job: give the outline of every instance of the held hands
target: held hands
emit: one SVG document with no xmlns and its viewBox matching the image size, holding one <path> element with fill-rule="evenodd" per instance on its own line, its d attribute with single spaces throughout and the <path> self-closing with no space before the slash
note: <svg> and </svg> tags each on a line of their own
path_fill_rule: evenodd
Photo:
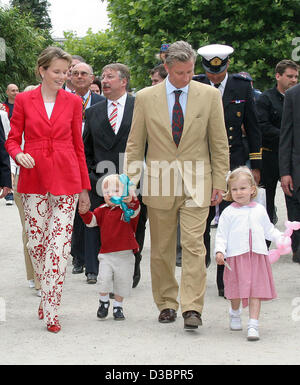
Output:
<svg viewBox="0 0 300 385">
<path fill-rule="evenodd" d="M 35 162 L 33 158 L 32 158 L 30 154 L 21 152 L 16 155 L 16 162 L 25 168 L 27 168 L 29 169 L 34 167 L 35 166 Z"/>
<path fill-rule="evenodd" d="M 220 204 L 223 199 L 223 197 L 224 191 L 219 189 L 213 189 L 211 199 L 211 206 L 215 206 L 219 204 Z"/>
<path fill-rule="evenodd" d="M 217 252 L 215 257 L 216 259 L 216 263 L 219 265 L 223 265 L 225 264 L 224 260 L 224 256 L 223 253 L 219 252 Z"/>
<path fill-rule="evenodd" d="M 90 201 L 89 195 L 87 190 L 83 190 L 79 195 L 79 197 L 78 210 L 80 214 L 86 214 L 90 209 L 91 204 Z"/>
</svg>

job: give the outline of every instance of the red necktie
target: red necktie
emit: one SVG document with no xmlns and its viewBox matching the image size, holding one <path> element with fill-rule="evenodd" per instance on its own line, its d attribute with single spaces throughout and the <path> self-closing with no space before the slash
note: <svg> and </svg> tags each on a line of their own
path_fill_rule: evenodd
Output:
<svg viewBox="0 0 300 385">
<path fill-rule="evenodd" d="M 172 118 L 172 133 L 174 141 L 177 147 L 178 147 L 182 134 L 184 122 L 184 118 L 182 109 L 179 100 L 180 94 L 183 92 L 180 90 L 176 90 L 178 91 L 174 91 L 175 95 L 175 101 L 173 109 Z"/>
<path fill-rule="evenodd" d="M 109 121 L 114 132 L 116 131 L 117 117 L 117 113 L 118 109 L 117 108 L 117 104 L 116 102 L 112 102 L 113 109 L 110 115 L 109 120 Z"/>
</svg>

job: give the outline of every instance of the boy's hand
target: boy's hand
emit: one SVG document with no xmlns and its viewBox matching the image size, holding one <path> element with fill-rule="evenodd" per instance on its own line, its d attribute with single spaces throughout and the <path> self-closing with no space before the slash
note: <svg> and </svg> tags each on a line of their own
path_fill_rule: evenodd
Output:
<svg viewBox="0 0 300 385">
<path fill-rule="evenodd" d="M 132 199 L 132 196 L 128 195 L 128 196 L 123 198 L 123 202 L 127 204 L 131 203 Z"/>
<path fill-rule="evenodd" d="M 219 252 L 217 252 L 216 255 L 216 261 L 218 265 L 224 265 L 224 257 L 223 253 Z"/>
</svg>

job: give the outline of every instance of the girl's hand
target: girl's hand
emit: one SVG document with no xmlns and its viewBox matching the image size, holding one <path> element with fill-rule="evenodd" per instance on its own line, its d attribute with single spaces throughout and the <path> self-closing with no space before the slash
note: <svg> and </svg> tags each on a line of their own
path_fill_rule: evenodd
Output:
<svg viewBox="0 0 300 385">
<path fill-rule="evenodd" d="M 16 162 L 25 168 L 32 168 L 35 166 L 35 162 L 33 158 L 32 158 L 30 154 L 21 152 L 16 155 Z"/>
<path fill-rule="evenodd" d="M 216 261 L 218 265 L 224 265 L 224 257 L 223 253 L 219 252 L 217 252 L 216 255 Z"/>
</svg>

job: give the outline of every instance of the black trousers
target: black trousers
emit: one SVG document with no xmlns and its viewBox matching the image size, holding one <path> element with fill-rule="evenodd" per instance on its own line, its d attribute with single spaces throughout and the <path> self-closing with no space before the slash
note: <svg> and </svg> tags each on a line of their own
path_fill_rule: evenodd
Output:
<svg viewBox="0 0 300 385">
<path fill-rule="evenodd" d="M 98 275 L 99 267 L 98 255 L 100 248 L 100 232 L 99 227 L 94 227 L 90 228 L 85 225 L 79 214 L 77 208 L 74 220 L 72 237 L 71 246 L 71 254 L 73 257 L 73 262 L 74 266 L 85 266 L 85 273 L 86 275 L 90 273 Z"/>
<path fill-rule="evenodd" d="M 206 250 L 206 261 L 210 261 L 211 255 L 211 233 L 210 235 L 211 229 L 211 222 L 214 218 L 216 213 L 215 206 L 210 206 L 209 214 L 207 219 L 205 232 L 204 233 L 204 243 Z M 216 279 L 218 290 L 224 290 L 223 274 L 224 272 L 224 265 L 217 265 L 217 274 Z M 221 215 L 222 211 L 233 202 L 228 202 L 223 200 L 220 204 L 219 207 L 219 215 Z"/>
<path fill-rule="evenodd" d="M 141 253 L 143 249 L 145 237 L 146 223 L 148 218 L 147 213 L 147 207 L 142 201 L 141 197 L 139 197 L 139 199 L 141 207 L 139 219 L 136 232 L 136 240 L 139 245 L 139 252 L 137 253 L 141 258 Z"/>
<path fill-rule="evenodd" d="M 266 193 L 266 209 L 271 222 L 273 223 L 275 208 L 275 196 L 276 192 L 277 184 L 280 178 L 279 169 L 279 165 L 278 152 L 264 150 L 262 156 L 262 167 L 261 184 L 265 187 Z"/>
<path fill-rule="evenodd" d="M 291 221 L 300 221 L 300 190 L 298 190 L 298 191 L 294 193 L 292 197 L 285 195 L 286 204 L 287 208 L 287 212 L 288 220 Z M 300 255 L 300 230 L 296 230 L 298 231 L 294 231 L 291 237 L 292 241 L 292 249 L 293 253 L 296 253 Z"/>
</svg>

